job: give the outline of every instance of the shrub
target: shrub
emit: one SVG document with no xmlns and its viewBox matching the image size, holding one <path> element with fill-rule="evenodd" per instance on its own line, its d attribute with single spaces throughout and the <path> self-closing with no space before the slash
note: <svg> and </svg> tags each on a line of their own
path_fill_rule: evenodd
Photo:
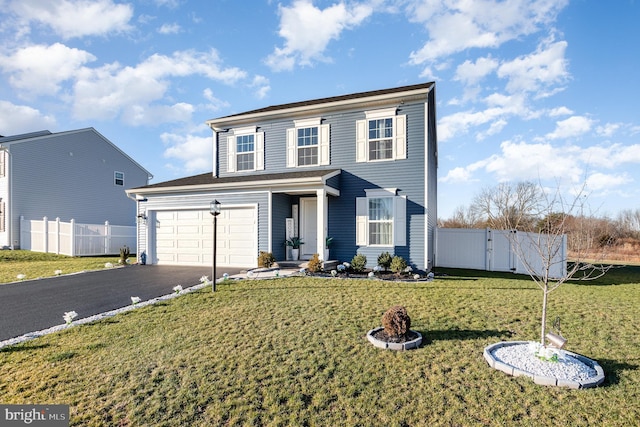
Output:
<svg viewBox="0 0 640 427">
<path fill-rule="evenodd" d="M 391 337 L 403 337 L 409 332 L 411 325 L 411 321 L 406 309 L 404 306 L 396 305 L 385 312 L 382 318 L 382 324 L 387 335 Z"/>
<path fill-rule="evenodd" d="M 120 256 L 119 263 L 125 265 L 127 264 L 127 260 L 130 255 L 130 250 L 126 245 L 120 248 Z"/>
<path fill-rule="evenodd" d="M 308 270 L 314 273 L 318 272 L 322 270 L 322 263 L 319 258 L 319 255 L 315 252 L 308 263 Z"/>
<path fill-rule="evenodd" d="M 400 274 L 407 268 L 407 264 L 405 260 L 402 257 L 398 256 L 394 256 L 391 262 L 390 267 L 391 271 L 399 275 Z"/>
<path fill-rule="evenodd" d="M 377 263 L 380 266 L 385 270 L 389 270 L 392 261 L 392 257 L 390 253 L 388 252 L 383 252 L 378 256 Z"/>
<path fill-rule="evenodd" d="M 364 271 L 366 266 L 367 260 L 366 256 L 362 254 L 356 254 L 351 261 L 351 268 L 354 272 L 359 273 Z"/>
<path fill-rule="evenodd" d="M 270 268 L 275 262 L 275 258 L 271 252 L 260 251 L 259 253 L 258 260 L 258 265 L 259 267 Z"/>
</svg>

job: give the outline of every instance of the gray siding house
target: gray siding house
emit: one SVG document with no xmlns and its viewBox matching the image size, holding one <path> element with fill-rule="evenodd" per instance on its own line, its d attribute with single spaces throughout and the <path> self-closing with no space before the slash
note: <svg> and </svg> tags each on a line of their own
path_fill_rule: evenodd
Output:
<svg viewBox="0 0 640 427">
<path fill-rule="evenodd" d="M 113 225 L 136 225 L 136 203 L 125 194 L 126 187 L 148 185 L 151 174 L 93 128 L 55 133 L 44 131 L 0 138 L 0 248 L 19 248 L 21 215 L 28 220 L 42 220 L 44 216 L 51 220 L 58 218 L 62 221 L 74 220 L 79 223 L 104 224 L 106 220 Z"/>
<path fill-rule="evenodd" d="M 255 267 L 259 251 L 272 252 L 277 260 L 285 260 L 288 256 L 284 242 L 287 237 L 298 236 L 303 240 L 299 256 L 306 260 L 316 253 L 325 258 L 325 238 L 333 238 L 328 257 L 332 260 L 350 261 L 356 253 L 366 254 L 369 266 L 375 266 L 379 253 L 386 252 L 401 256 L 415 269 L 428 270 L 433 266 L 437 189 L 437 145 L 434 82 L 279 105 L 210 120 L 206 123 L 213 129 L 213 172 L 126 190 L 138 200 L 139 215 L 147 220 L 138 224 L 138 249 L 147 253 L 147 262 L 157 264 L 211 265 L 213 253 L 213 221 L 209 211 L 210 203 L 215 200 L 221 203 L 217 234 L 217 264 L 226 266 Z"/>
</svg>

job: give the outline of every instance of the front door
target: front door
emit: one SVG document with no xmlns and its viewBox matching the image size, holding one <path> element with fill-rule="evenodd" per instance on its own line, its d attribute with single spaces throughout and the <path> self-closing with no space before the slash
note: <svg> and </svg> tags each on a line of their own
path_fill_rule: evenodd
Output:
<svg viewBox="0 0 640 427">
<path fill-rule="evenodd" d="M 317 250 L 317 198 L 301 198 L 300 201 L 301 208 L 300 217 L 300 238 L 305 243 L 301 246 L 300 257 L 302 259 L 310 259 Z M 320 258 L 322 258 L 323 254 L 319 254 Z"/>
</svg>

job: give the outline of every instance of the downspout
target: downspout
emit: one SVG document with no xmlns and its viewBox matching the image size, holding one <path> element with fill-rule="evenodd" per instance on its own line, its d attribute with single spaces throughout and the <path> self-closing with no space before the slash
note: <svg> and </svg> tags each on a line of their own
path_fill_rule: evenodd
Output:
<svg viewBox="0 0 640 427">
<path fill-rule="evenodd" d="M 11 250 L 14 250 L 13 235 L 13 205 L 12 201 L 13 191 L 13 181 L 12 177 L 13 173 L 12 168 L 12 155 L 8 146 L 0 145 L 0 151 L 3 151 L 7 153 L 9 158 L 9 165 L 8 172 L 7 176 L 9 185 L 8 186 L 8 196 L 7 198 L 9 215 L 8 226 L 8 234 L 9 246 Z"/>
</svg>

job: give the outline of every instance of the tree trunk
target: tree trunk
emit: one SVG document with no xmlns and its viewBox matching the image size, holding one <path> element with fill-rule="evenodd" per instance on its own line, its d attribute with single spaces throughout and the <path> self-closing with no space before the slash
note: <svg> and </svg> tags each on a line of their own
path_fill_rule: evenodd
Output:
<svg viewBox="0 0 640 427">
<path fill-rule="evenodd" d="M 543 299 L 542 310 L 541 333 L 541 345 L 543 346 L 545 345 L 546 325 L 547 309 L 548 289 L 548 285 L 546 282 L 543 289 Z"/>
</svg>

